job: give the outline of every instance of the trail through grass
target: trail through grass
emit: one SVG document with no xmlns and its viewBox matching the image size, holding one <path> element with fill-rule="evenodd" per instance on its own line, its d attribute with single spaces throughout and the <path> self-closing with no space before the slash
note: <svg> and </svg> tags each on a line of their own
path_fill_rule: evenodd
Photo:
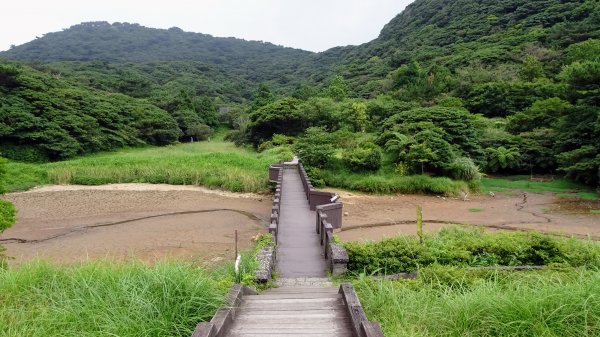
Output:
<svg viewBox="0 0 600 337">
<path fill-rule="evenodd" d="M 265 192 L 268 187 L 268 170 L 269 165 L 282 159 L 275 151 L 268 151 L 258 154 L 248 149 L 235 147 L 232 143 L 222 141 L 218 138 L 210 142 L 200 142 L 160 147 L 126 149 L 115 152 L 97 154 L 60 162 L 37 164 L 9 162 L 8 167 L 8 177 L 7 186 L 10 191 L 26 190 L 37 185 L 50 184 L 71 184 L 94 185 L 113 183 L 161 183 L 183 185 L 199 185 L 214 188 L 220 188 L 236 192 Z"/>
</svg>

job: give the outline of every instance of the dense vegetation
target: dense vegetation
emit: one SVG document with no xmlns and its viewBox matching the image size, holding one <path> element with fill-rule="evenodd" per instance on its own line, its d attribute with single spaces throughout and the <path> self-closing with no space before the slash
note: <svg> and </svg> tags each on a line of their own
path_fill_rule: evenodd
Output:
<svg viewBox="0 0 600 337">
<path fill-rule="evenodd" d="M 264 192 L 268 190 L 268 178 L 266 174 L 269 165 L 282 159 L 291 160 L 291 153 L 276 149 L 259 154 L 247 149 L 237 148 L 231 143 L 221 141 L 223 131 L 219 131 L 211 142 L 200 142 L 174 145 L 165 147 L 149 147 L 123 150 L 107 153 L 103 153 L 52 163 L 28 163 L 10 162 L 7 167 L 9 175 L 7 186 L 9 191 L 25 190 L 35 186 L 46 184 L 70 184 L 97 185 L 111 183 L 163 183 L 185 185 L 199 185 L 239 192 Z"/>
<path fill-rule="evenodd" d="M 129 24 L 85 23 L 38 39 L 0 54 L 4 57 L 32 62 L 38 72 L 21 66 L 19 76 L 13 74 L 16 66 L 3 63 L 5 114 L 23 111 L 43 119 L 41 130 L 24 130 L 5 127 L 0 139 L 5 146 L 4 155 L 18 160 L 42 155 L 52 160 L 119 146 L 206 138 L 219 122 L 236 129 L 227 137 L 238 145 L 251 144 L 260 151 L 274 147 L 299 154 L 310 169 L 312 180 L 334 186 L 376 192 L 454 193 L 477 187 L 482 172 L 562 175 L 597 189 L 600 179 L 600 112 L 598 108 L 600 97 L 600 8 L 595 0 L 493 1 L 462 1 L 418 0 L 385 26 L 377 39 L 361 46 L 338 48 L 316 54 L 261 43 L 186 33 L 178 29 L 157 30 Z M 102 124 L 94 129 L 98 136 L 79 141 L 78 133 L 90 132 L 75 123 L 82 113 L 77 104 L 94 119 L 98 100 L 85 97 L 102 97 L 103 109 L 132 116 L 116 126 L 131 138 L 118 133 L 97 144 L 90 141 L 101 137 Z M 69 100 L 59 103 L 38 93 L 28 96 L 32 89 L 18 79 L 22 77 L 45 78 L 50 90 Z M 58 110 L 77 118 L 50 122 L 42 117 L 52 104 L 60 104 Z M 435 180 L 421 175 L 453 178 L 464 181 Z M 64 93 L 64 87 L 77 91 L 77 97 Z M 142 128 L 136 119 L 146 115 Z"/>
<path fill-rule="evenodd" d="M 141 262 L 88 261 L 66 266 L 40 261 L 23 262 L 17 267 L 0 270 L 0 336 L 120 336 L 124 337 L 145 336 L 190 336 L 198 322 L 208 321 L 222 304 L 229 289 L 235 282 L 252 286 L 257 265 L 254 252 L 243 252 L 239 272 L 235 273 L 233 263 L 228 263 L 208 269 L 199 268 L 196 264 L 181 261 L 161 262 L 150 266 Z M 257 237 L 257 247 L 272 242 L 270 236 Z"/>
<path fill-rule="evenodd" d="M 348 269 L 355 272 L 380 273 L 412 272 L 424 267 L 436 264 L 465 267 L 516 266 L 532 265 L 534 266 L 559 265 L 567 267 L 582 267 L 594 269 L 600 268 L 600 246 L 597 242 L 563 238 L 532 232 L 512 232 L 486 233 L 480 230 L 465 230 L 457 228 L 446 228 L 435 234 L 426 236 L 421 244 L 418 238 L 411 236 L 400 236 L 376 242 L 352 242 L 344 244 L 350 258 Z"/>
<path fill-rule="evenodd" d="M 600 275 L 598 271 L 565 270 L 536 272 L 507 272 L 495 271 L 477 272 L 451 267 L 437 267 L 422 269 L 422 278 L 412 281 L 394 281 L 376 280 L 366 277 L 355 280 L 354 284 L 368 318 L 380 322 L 386 337 L 409 336 L 451 337 L 472 336 L 522 337 L 533 336 L 597 336 L 600 332 L 600 299 L 597 295 L 600 291 Z"/>
<path fill-rule="evenodd" d="M 423 244 L 415 237 L 396 237 L 375 243 L 346 243 L 350 258 L 351 275 L 345 277 L 353 281 L 369 319 L 379 321 L 386 336 L 594 336 L 600 334 L 600 299 L 597 295 L 600 290 L 600 247 L 597 242 L 563 238 L 532 233 L 512 232 L 485 233 L 481 231 L 451 228 L 442 230 L 439 234 L 425 236 Z M 396 273 L 403 271 L 418 271 L 417 279 L 392 281 L 371 275 L 383 273 Z M 497 266 L 532 265 L 545 266 L 544 269 L 514 272 Z"/>
</svg>

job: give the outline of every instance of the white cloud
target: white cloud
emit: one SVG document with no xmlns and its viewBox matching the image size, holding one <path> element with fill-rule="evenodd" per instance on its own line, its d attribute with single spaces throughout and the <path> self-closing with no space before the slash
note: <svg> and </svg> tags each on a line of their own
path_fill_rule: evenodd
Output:
<svg viewBox="0 0 600 337">
<path fill-rule="evenodd" d="M 315 51 L 322 51 L 335 46 L 364 43 L 376 38 L 385 24 L 404 9 L 412 0 L 234 0 L 208 0 L 186 1 L 182 0 L 156 1 L 97 0 L 89 1 L 57 0 L 51 1 L 17 0 L 3 4 L 2 18 L 0 22 L 0 50 L 7 50 L 11 44 L 18 45 L 29 41 L 48 32 L 54 32 L 85 21 L 130 22 L 156 28 L 180 27 L 184 30 L 226 37 L 232 36 L 252 40 L 260 40 L 291 47 Z"/>
</svg>

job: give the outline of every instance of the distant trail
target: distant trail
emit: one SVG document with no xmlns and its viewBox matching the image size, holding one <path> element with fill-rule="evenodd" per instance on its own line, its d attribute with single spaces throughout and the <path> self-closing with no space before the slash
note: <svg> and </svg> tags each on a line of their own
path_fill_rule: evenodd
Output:
<svg viewBox="0 0 600 337">
<path fill-rule="evenodd" d="M 209 213 L 223 211 L 232 212 L 244 215 L 250 219 L 256 221 L 260 221 L 264 226 L 267 221 L 259 217 L 252 213 L 234 209 L 222 208 L 220 209 L 215 209 L 192 211 L 173 212 L 160 214 L 113 222 L 88 225 L 73 228 L 67 232 L 55 235 L 47 238 L 30 240 L 18 238 L 8 238 L 0 239 L 0 243 L 38 243 L 47 241 L 62 237 L 71 234 L 97 228 L 115 226 L 148 219 L 163 217 L 193 214 Z"/>
</svg>

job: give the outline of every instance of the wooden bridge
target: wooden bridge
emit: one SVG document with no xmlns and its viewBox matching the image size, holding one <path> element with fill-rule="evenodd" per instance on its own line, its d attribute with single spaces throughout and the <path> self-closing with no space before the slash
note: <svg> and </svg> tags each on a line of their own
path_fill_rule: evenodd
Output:
<svg viewBox="0 0 600 337">
<path fill-rule="evenodd" d="M 333 229 L 341 227 L 343 205 L 334 193 L 318 191 L 314 189 L 301 163 L 291 162 L 271 166 L 269 172 L 270 180 L 276 184 L 269 231 L 276 239 L 276 252 L 269 248 L 259 254 L 262 270 L 257 275 L 257 281 L 267 282 L 275 268 L 279 277 L 278 281 L 282 286 L 270 289 L 259 294 L 245 286 L 237 285 L 230 290 L 226 304 L 218 311 L 210 322 L 198 324 L 192 337 L 285 336 L 346 336 L 367 337 L 384 336 L 377 322 L 368 321 L 351 284 L 345 283 L 338 287 L 332 286 L 326 277 L 328 273 L 341 274 L 347 270 L 348 256 L 344 248 L 333 241 Z"/>
</svg>

